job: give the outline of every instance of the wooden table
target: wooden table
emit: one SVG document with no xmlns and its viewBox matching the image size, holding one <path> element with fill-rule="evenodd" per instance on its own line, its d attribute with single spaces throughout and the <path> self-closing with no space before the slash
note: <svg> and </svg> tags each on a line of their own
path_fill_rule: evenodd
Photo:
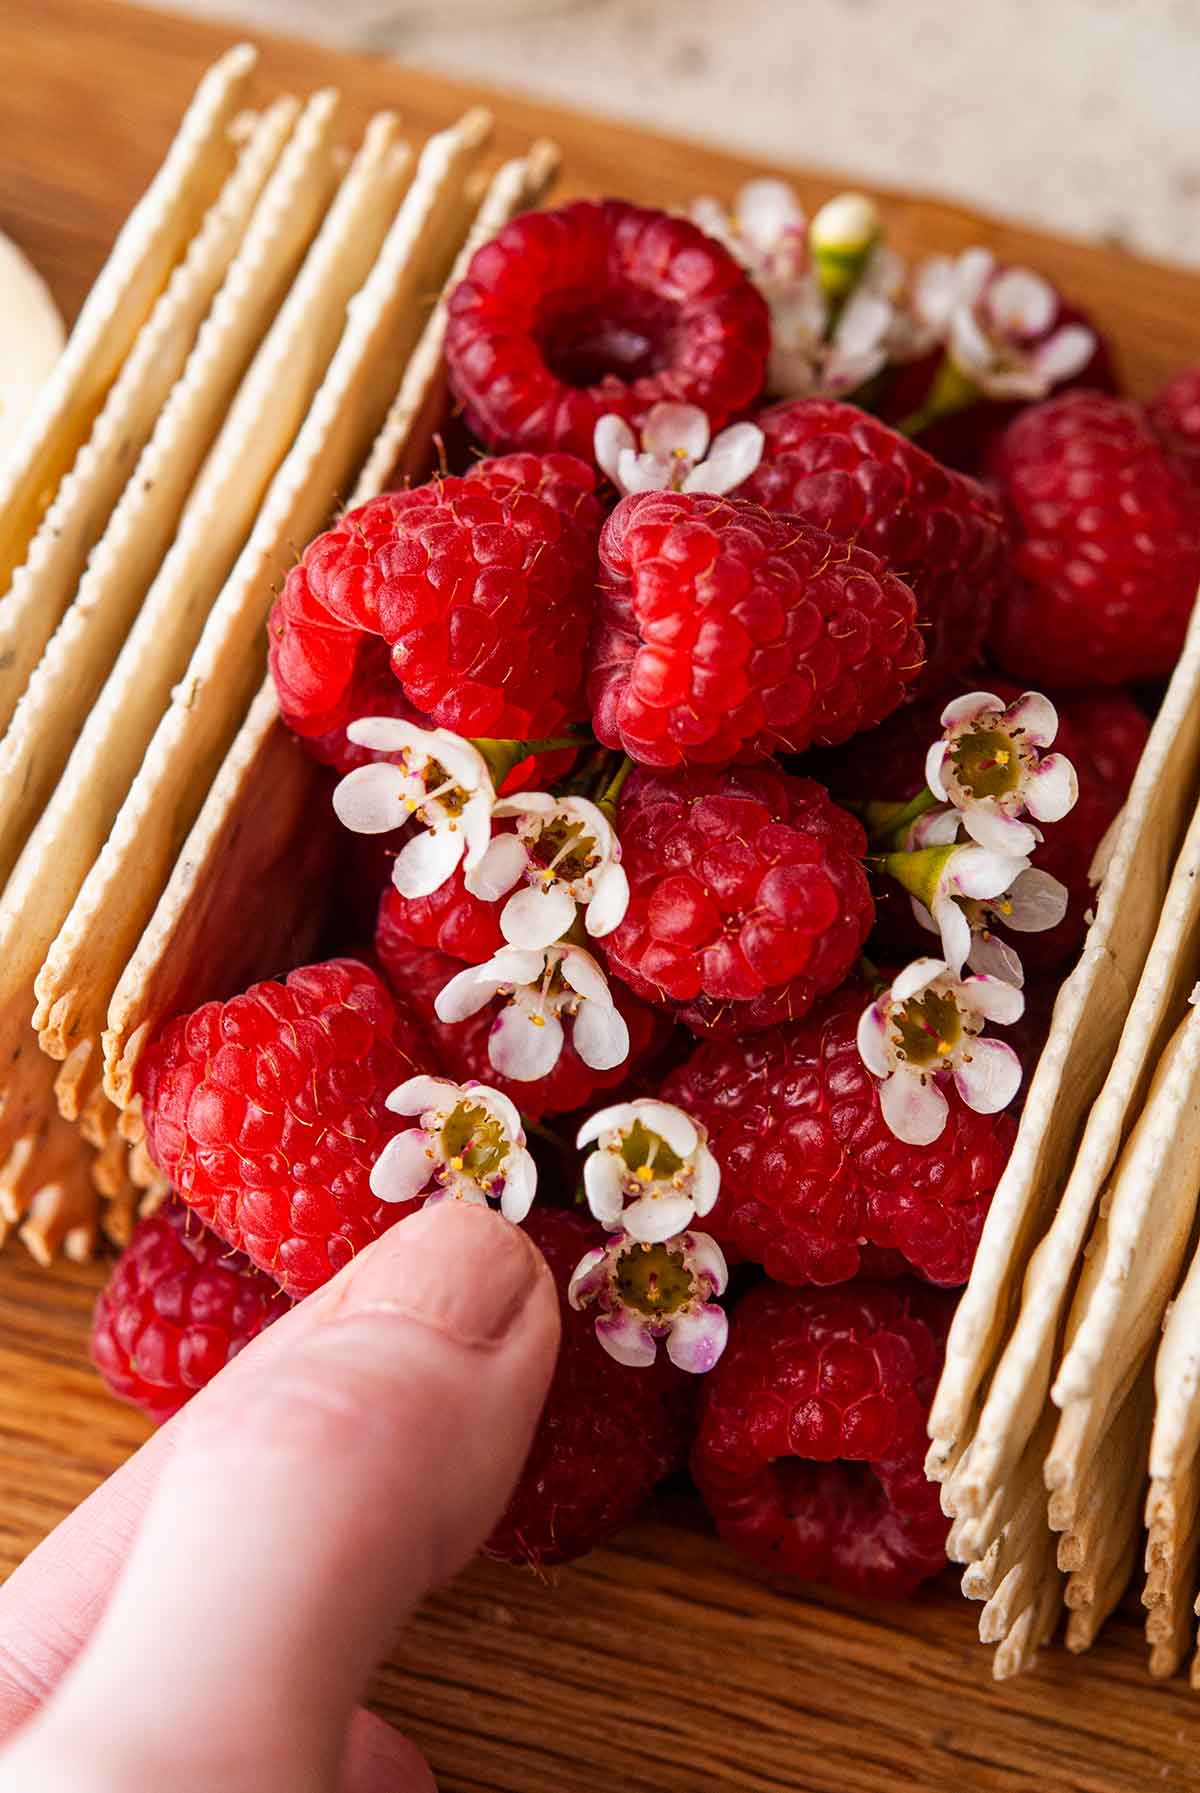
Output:
<svg viewBox="0 0 1200 1793">
<path fill-rule="evenodd" d="M 694 1510 L 664 1507 L 611 1548 L 545 1581 L 490 1565 L 476 1566 L 424 1609 L 378 1687 L 378 1701 L 426 1750 L 445 1793 L 682 1793 L 700 1789 L 803 1789 L 810 1793 L 955 1793 L 1026 1789 L 1047 1793 L 1127 1793 L 1200 1786 L 1200 1705 L 1182 1684 L 1150 1684 L 1135 1603 L 1085 1659 L 1048 1652 L 1036 1675 L 997 1688 L 952 1575 L 897 1609 L 775 1586 L 748 1571 L 697 1527 Z M 0 226 L 27 249 L 73 316 L 131 203 L 149 180 L 202 66 L 234 38 L 232 31 L 92 0 L 0 0 Z M 110 1401 L 85 1362 L 86 1322 L 101 1270 L 66 1267 L 44 1274 L 16 1249 L 0 1260 L 0 1561 L 6 1569 L 146 1435 L 142 1422 Z M 346 93 L 352 128 L 379 105 L 397 106 L 418 138 L 481 98 L 496 109 L 500 152 L 549 132 L 565 149 L 565 188 L 674 204 L 702 190 L 729 195 L 755 168 L 736 158 L 369 60 L 279 40 L 264 44 L 261 89 L 302 91 L 331 81 Z M 1114 340 L 1129 385 L 1142 392 L 1200 352 L 1200 282 L 1193 276 L 921 200 L 898 198 L 890 207 L 896 240 L 908 249 L 956 248 L 975 240 L 1046 270 L 1094 311 Z M 808 201 L 828 194 L 834 178 L 786 171 Z"/>
</svg>

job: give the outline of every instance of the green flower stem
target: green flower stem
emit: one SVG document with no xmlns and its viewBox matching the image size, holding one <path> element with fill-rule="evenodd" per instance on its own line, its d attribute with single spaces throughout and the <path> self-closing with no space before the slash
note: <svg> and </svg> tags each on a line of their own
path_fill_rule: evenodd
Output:
<svg viewBox="0 0 1200 1793">
<path fill-rule="evenodd" d="M 924 402 L 895 426 L 899 432 L 911 438 L 916 436 L 936 422 L 966 408 L 982 396 L 980 387 L 947 355 L 943 355 L 929 392 Z"/>
<path fill-rule="evenodd" d="M 905 805 L 873 801 L 866 805 L 862 813 L 864 822 L 873 843 L 895 845 L 900 845 L 904 834 L 915 821 L 938 806 L 939 801 L 926 785 Z"/>
<path fill-rule="evenodd" d="M 516 740 L 504 738 L 473 738 L 472 743 L 486 761 L 495 789 L 499 790 L 513 768 L 531 755 L 565 751 L 576 751 L 591 744 L 594 740 L 589 729 L 586 733 L 528 740 Z"/>
<path fill-rule="evenodd" d="M 600 799 L 598 805 L 610 821 L 615 824 L 618 803 L 623 786 L 634 767 L 634 763 L 629 756 L 625 755 Z"/>
<path fill-rule="evenodd" d="M 909 895 L 914 897 L 932 913 L 935 896 L 949 860 L 961 848 L 957 843 L 910 851 L 894 850 L 875 856 L 871 862 L 900 885 Z"/>
</svg>

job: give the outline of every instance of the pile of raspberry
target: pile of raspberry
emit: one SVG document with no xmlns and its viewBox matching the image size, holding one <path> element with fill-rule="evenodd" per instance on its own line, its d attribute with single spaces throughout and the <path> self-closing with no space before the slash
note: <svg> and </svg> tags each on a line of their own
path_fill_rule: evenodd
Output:
<svg viewBox="0 0 1200 1793">
<path fill-rule="evenodd" d="M 329 958 L 235 992 L 214 983 L 210 1002 L 163 1025 L 137 1071 L 148 1149 L 173 1194 L 139 1224 L 96 1308 L 92 1355 L 113 1390 L 163 1421 L 271 1322 L 428 1198 L 498 1199 L 544 1250 L 563 1300 L 562 1353 L 526 1470 L 487 1551 L 538 1568 L 576 1558 L 630 1523 L 662 1480 L 686 1468 L 722 1539 L 766 1568 L 865 1595 L 904 1596 L 943 1565 L 946 1522 L 922 1470 L 925 1424 L 952 1314 L 1017 1131 L 1016 1108 L 978 1113 L 946 1074 L 943 1130 L 928 1144 L 898 1138 L 858 1043 L 859 1018 L 906 959 L 939 950 L 885 877 L 871 817 L 925 803 L 925 756 L 946 703 L 983 688 L 1010 704 L 1032 683 L 1055 700 L 1080 802 L 1032 860 L 1069 886 L 1067 911 L 1030 958 L 1022 1061 L 1031 1069 L 1055 990 L 1081 948 L 1091 896 L 1084 869 L 1127 793 L 1147 733 L 1146 688 L 1172 671 L 1200 573 L 1200 381 L 1184 375 L 1149 406 L 1076 384 L 1031 402 L 996 401 L 985 383 L 948 429 L 929 413 L 935 357 L 877 371 L 849 393 L 778 390 L 779 298 L 729 231 L 720 241 L 690 220 L 612 200 L 520 217 L 478 253 L 450 298 L 446 371 L 472 443 L 457 469 L 365 502 L 308 545 L 286 579 L 270 620 L 270 658 L 283 721 L 328 772 L 327 824 L 344 846 L 329 902 Z M 413 1129 L 424 1128 L 438 1187 L 410 1177 Z M 913 436 L 954 445 L 959 468 L 936 459 Z M 468 1109 L 476 1132 L 437 1155 Z M 655 1199 L 680 1208 L 665 1239 Z"/>
</svg>

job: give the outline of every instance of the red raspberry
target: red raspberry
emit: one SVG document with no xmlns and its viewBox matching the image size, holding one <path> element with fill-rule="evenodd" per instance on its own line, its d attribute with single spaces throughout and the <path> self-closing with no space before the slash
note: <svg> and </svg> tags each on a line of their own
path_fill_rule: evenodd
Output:
<svg viewBox="0 0 1200 1793">
<path fill-rule="evenodd" d="M 449 477 L 370 500 L 315 540 L 288 576 L 269 625 L 271 665 L 285 722 L 302 738 L 316 742 L 316 755 L 346 771 L 364 757 L 336 738 L 349 722 L 365 715 L 417 713 L 462 735 L 522 738 L 553 734 L 564 722 L 582 716 L 581 667 L 593 602 L 596 543 L 601 517 L 593 470 L 569 456 L 516 455 L 478 463 L 465 478 Z"/>
<path fill-rule="evenodd" d="M 855 406 L 833 400 L 811 399 L 779 405 L 755 417 L 766 439 L 759 469 L 736 492 L 773 510 L 792 514 L 840 539 L 870 550 L 913 587 L 927 665 L 918 686 L 928 691 L 978 659 L 995 599 L 1006 591 L 1012 579 L 1007 530 L 997 503 L 975 480 L 945 468 L 902 435 Z"/>
<path fill-rule="evenodd" d="M 852 967 L 872 926 L 874 911 L 861 859 L 867 844 L 860 822 L 832 804 L 822 786 L 771 767 L 689 771 L 669 777 L 638 772 L 627 781 L 617 822 L 632 897 L 624 921 L 604 942 L 610 965 L 642 998 L 670 1006 L 694 1032 L 746 1032 L 804 1015 L 818 996 L 837 987 Z"/>
<path fill-rule="evenodd" d="M 700 1421 L 692 1452 L 692 1473 L 723 1540 L 760 1565 L 862 1595 L 902 1598 L 943 1567 L 948 1521 L 940 1509 L 938 1489 L 924 1478 L 925 1422 L 943 1353 L 944 1321 L 922 1292 L 903 1285 L 860 1283 L 848 1289 L 814 1292 L 760 1285 L 733 1312 L 727 1350 L 700 1390 Z"/>
<path fill-rule="evenodd" d="M 554 1377 L 527 1462 L 508 1508 L 483 1549 L 490 1557 L 536 1567 L 569 1561 L 608 1540 L 632 1520 L 656 1484 L 684 1462 L 691 1402 L 690 1379 L 669 1363 L 663 1350 L 649 1369 L 628 1368 L 617 1363 L 601 1346 L 594 1331 L 594 1315 L 570 1309 L 566 1288 L 579 1260 L 607 1237 L 596 1224 L 578 1213 L 538 1206 L 524 1225 L 547 1259 L 559 1293 L 563 1338 Z"/>
<path fill-rule="evenodd" d="M 451 293 L 445 350 L 451 384 L 474 434 L 490 446 L 571 452 L 591 460 L 597 418 L 612 411 L 638 426 L 653 405 L 664 400 L 698 405 L 716 428 L 755 399 L 762 387 L 770 339 L 766 303 L 728 252 L 685 219 L 614 200 L 576 202 L 560 209 L 520 216 L 474 255 L 466 276 Z"/>
<path fill-rule="evenodd" d="M 1136 405 L 1091 392 L 1075 391 L 1026 409 L 1006 431 L 997 449 L 995 469 L 1018 522 L 1014 560 L 1024 582 L 996 613 L 989 643 L 998 660 L 1016 678 L 1066 686 L 1109 684 L 1166 677 L 1179 653 L 1200 578 L 1200 499 L 1161 448 Z"/>
<path fill-rule="evenodd" d="M 504 903 L 483 901 L 466 890 L 461 862 L 450 878 L 431 895 L 419 898 L 405 898 L 391 885 L 383 893 L 378 925 L 384 940 L 404 939 L 419 947 L 469 963 L 483 963 L 506 946 L 497 920 Z"/>
<path fill-rule="evenodd" d="M 1017 1127 L 1009 1114 L 981 1115 L 967 1108 L 951 1087 L 949 1121 L 938 1141 L 922 1147 L 897 1140 L 881 1117 L 877 1083 L 862 1063 L 854 1040 L 858 1018 L 871 999 L 866 988 L 854 983 L 821 1004 L 805 1022 L 742 1039 L 708 1042 L 667 1078 L 661 1094 L 704 1124 L 723 1175 L 719 1200 L 704 1222 L 706 1230 L 738 1256 L 760 1263 L 777 1282 L 833 1284 L 862 1274 L 864 1247 L 901 1252 L 911 1266 L 932 1282 L 954 1286 L 967 1280 L 989 1204 L 1009 1155 Z"/>
<path fill-rule="evenodd" d="M 1146 421 L 1180 472 L 1193 484 L 1200 484 L 1200 366 L 1180 371 L 1146 406 Z"/>
<path fill-rule="evenodd" d="M 409 1015 L 398 1009 L 379 978 L 366 965 L 345 958 L 296 970 L 283 983 L 263 982 L 225 1003 L 212 1002 L 169 1023 L 141 1060 L 138 1075 L 150 1155 L 197 1215 L 298 1299 L 326 1281 L 372 1239 L 419 1204 L 381 1204 L 369 1190 L 369 1172 L 387 1140 L 410 1122 L 384 1108 L 387 1093 L 415 1073 L 436 1067 L 432 1050 Z"/>
<path fill-rule="evenodd" d="M 612 994 L 630 1033 L 630 1052 L 626 1063 L 607 1071 L 595 1071 L 581 1060 L 568 1039 L 552 1072 L 540 1079 L 523 1083 L 505 1078 L 494 1069 L 488 1055 L 488 1038 L 503 1001 L 499 998 L 463 1022 L 448 1024 L 439 1020 L 433 1007 L 437 994 L 462 968 L 461 962 L 413 943 L 396 925 L 394 912 L 387 901 L 381 907 L 375 945 L 378 958 L 392 988 L 418 1019 L 447 1075 L 459 1081 L 476 1080 L 506 1093 L 528 1120 L 539 1120 L 543 1115 L 574 1112 L 602 1092 L 619 1088 L 636 1068 L 657 1054 L 669 1033 L 665 1016 L 642 1003 L 618 982 L 612 984 Z"/>
<path fill-rule="evenodd" d="M 588 690 L 597 737 L 646 765 L 714 764 L 780 750 L 800 752 L 812 743 L 833 744 L 875 724 L 897 707 L 921 670 L 922 656 L 913 592 L 872 554 L 744 499 L 657 492 L 630 495 L 617 506 L 601 533 L 600 614 L 589 648 Z"/>
<path fill-rule="evenodd" d="M 93 1362 L 111 1391 L 159 1422 L 167 1420 L 249 1342 L 292 1304 L 276 1283 L 204 1227 L 182 1202 L 172 1196 L 154 1215 L 139 1221 L 95 1305 L 90 1344 Z"/>
<path fill-rule="evenodd" d="M 1063 882 L 1069 893 L 1068 911 L 1055 927 L 1044 932 L 1017 934 L 998 928 L 1030 973 L 1048 972 L 1061 966 L 1081 948 L 1096 894 L 1087 873 L 1103 835 L 1123 805 L 1149 733 L 1147 718 L 1130 695 L 1118 689 L 1049 693 L 1059 712 L 1059 731 L 1054 746 L 1075 765 L 1079 783 L 1079 801 L 1066 817 L 1044 828 L 1044 840 L 1033 852 L 1032 864 Z M 966 688 L 961 682 L 935 699 L 900 710 L 877 731 L 822 759 L 820 771 L 835 796 L 850 803 L 872 800 L 906 803 L 924 787 L 925 752 L 940 732 L 940 713 L 947 699 Z M 914 922 L 908 898 L 895 885 L 884 879 L 876 890 L 876 931 L 871 948 L 878 956 L 904 958 L 935 949 L 936 942 Z M 1007 703 L 1020 696 L 1021 686 L 987 673 L 981 681 Z"/>
</svg>

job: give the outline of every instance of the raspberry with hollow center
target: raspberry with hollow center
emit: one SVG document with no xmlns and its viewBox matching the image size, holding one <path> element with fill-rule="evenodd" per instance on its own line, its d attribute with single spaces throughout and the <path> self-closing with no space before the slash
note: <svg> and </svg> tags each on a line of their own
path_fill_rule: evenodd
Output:
<svg viewBox="0 0 1200 1793">
<path fill-rule="evenodd" d="M 572 1560 L 611 1538 L 633 1519 L 656 1484 L 685 1461 L 692 1378 L 675 1368 L 661 1351 L 652 1366 L 622 1366 L 604 1350 L 595 1333 L 594 1315 L 571 1308 L 566 1294 L 574 1269 L 588 1252 L 605 1243 L 608 1236 L 591 1220 L 568 1210 L 535 1207 L 524 1225 L 550 1265 L 559 1298 L 563 1333 L 556 1369 L 526 1464 L 507 1510 L 483 1548 L 487 1556 L 536 1567 Z"/>
<path fill-rule="evenodd" d="M 439 1020 L 433 1005 L 440 990 L 463 969 L 462 963 L 412 941 L 386 896 L 381 906 L 375 942 L 377 956 L 391 987 L 418 1019 L 442 1068 L 457 1081 L 477 1080 L 505 1093 L 529 1120 L 540 1120 L 544 1115 L 573 1112 L 602 1092 L 617 1087 L 658 1052 L 670 1031 L 667 1018 L 615 982 L 612 987 L 613 998 L 628 1026 L 630 1043 L 628 1060 L 609 1071 L 596 1070 L 584 1063 L 567 1037 L 555 1067 L 544 1077 L 521 1082 L 502 1076 L 490 1062 L 488 1040 L 504 1001 L 500 997 L 463 1021 L 448 1023 Z"/>
<path fill-rule="evenodd" d="M 1008 532 L 997 502 L 976 480 L 947 468 L 884 422 L 847 403 L 816 398 L 779 404 L 754 418 L 766 438 L 761 462 L 735 495 L 801 518 L 829 534 L 870 551 L 913 587 L 926 664 L 916 688 L 928 692 L 978 659 L 995 602 L 1002 599 L 1012 580 Z"/>
<path fill-rule="evenodd" d="M 596 544 L 601 518 L 593 470 L 569 455 L 514 455 L 478 463 L 465 477 L 442 477 L 422 486 L 382 495 L 355 509 L 311 543 L 286 580 L 270 622 L 270 661 L 284 721 L 325 762 L 347 772 L 364 757 L 340 738 L 349 722 L 370 715 L 418 716 L 465 736 L 523 738 L 551 735 L 586 712 L 581 690 L 581 665 L 593 604 Z"/>
<path fill-rule="evenodd" d="M 995 614 L 989 644 L 1000 665 L 1013 677 L 1066 687 L 1116 684 L 1167 677 L 1179 655 L 1200 578 L 1200 498 L 1156 439 L 1137 405 L 1089 391 L 1072 391 L 1023 411 L 1006 431 L 995 453 L 994 472 L 1017 520 L 1014 561 L 1022 582 Z"/>
<path fill-rule="evenodd" d="M 669 1006 L 694 1032 L 745 1032 L 804 1015 L 818 996 L 837 987 L 851 969 L 872 926 L 874 910 L 862 861 L 867 839 L 859 821 L 834 805 L 821 785 L 766 767 L 693 770 L 669 776 L 636 771 L 625 785 L 617 820 L 631 896 L 624 920 L 604 942 L 610 966 L 640 997 Z"/>
<path fill-rule="evenodd" d="M 665 768 L 831 745 L 877 723 L 897 707 L 920 673 L 923 657 L 912 590 L 874 555 L 797 519 L 771 513 L 747 499 L 655 491 L 626 496 L 610 516 L 600 538 L 601 577 L 597 621 L 589 644 L 587 685 L 596 736 L 609 747 L 622 748 L 640 763 Z"/>
<path fill-rule="evenodd" d="M 666 1079 L 661 1094 L 704 1125 L 722 1173 L 719 1197 L 703 1224 L 728 1252 L 760 1264 L 777 1282 L 833 1284 L 853 1278 L 880 1262 L 879 1252 L 900 1252 L 911 1267 L 936 1284 L 955 1285 L 966 1282 L 994 1191 L 1006 1164 L 1017 1128 L 1011 1114 L 978 1115 L 949 1087 L 947 1127 L 933 1145 L 915 1146 L 898 1140 L 882 1119 L 877 1083 L 858 1057 L 855 1027 L 871 993 L 855 982 L 821 1003 L 805 1022 L 744 1038 L 706 1043 Z"/>
<path fill-rule="evenodd" d="M 224 1003 L 214 1001 L 168 1023 L 140 1061 L 138 1079 L 150 1155 L 199 1218 L 246 1255 L 297 1300 L 322 1284 L 377 1235 L 420 1204 L 383 1204 L 370 1192 L 369 1173 L 388 1139 L 409 1123 L 385 1108 L 387 1094 L 417 1072 L 437 1068 L 434 1051 L 409 1015 L 397 1006 L 376 974 L 360 962 L 343 958 L 293 971 L 284 984 L 265 981 Z"/>
<path fill-rule="evenodd" d="M 930 1293 L 908 1285 L 862 1283 L 840 1290 L 805 1291 L 765 1284 L 751 1291 L 733 1311 L 726 1353 L 701 1388 L 699 1422 L 690 1458 L 694 1479 L 723 1540 L 766 1568 L 827 1584 L 858 1595 L 903 1598 L 944 1566 L 948 1519 L 941 1513 L 938 1489 L 924 1478 L 925 1422 L 941 1362 L 948 1311 Z"/>
<path fill-rule="evenodd" d="M 93 1362 L 111 1391 L 159 1422 L 166 1421 L 257 1335 L 292 1305 L 278 1285 L 205 1227 L 174 1195 L 156 1213 L 139 1221 L 98 1299 L 92 1318 L 90 1345 Z"/>
<path fill-rule="evenodd" d="M 451 385 L 474 435 L 492 447 L 537 451 L 566 450 L 591 461 L 596 422 L 608 412 L 638 427 L 655 403 L 670 401 L 697 405 L 715 429 L 756 398 L 762 387 L 769 344 L 768 312 L 761 296 L 729 253 L 687 220 L 616 200 L 575 202 L 557 210 L 529 213 L 510 222 L 498 236 L 477 251 L 464 278 L 451 293 L 445 351 Z"/>
</svg>

